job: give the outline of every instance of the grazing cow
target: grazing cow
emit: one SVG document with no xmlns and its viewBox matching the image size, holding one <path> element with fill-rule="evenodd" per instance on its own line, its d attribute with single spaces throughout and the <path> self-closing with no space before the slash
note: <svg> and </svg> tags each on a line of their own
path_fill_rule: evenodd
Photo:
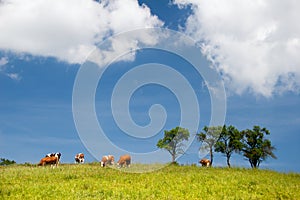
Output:
<svg viewBox="0 0 300 200">
<path fill-rule="evenodd" d="M 48 157 L 57 157 L 58 161 L 59 164 L 60 160 L 61 154 L 60 152 L 55 152 L 57 153 L 50 153 L 46 154 L 45 158 Z"/>
<path fill-rule="evenodd" d="M 210 160 L 203 158 L 205 159 L 202 159 L 198 162 L 203 166 L 209 167 L 211 163 Z"/>
<path fill-rule="evenodd" d="M 75 163 L 84 163 L 84 154 L 83 153 L 79 153 L 75 155 Z"/>
<path fill-rule="evenodd" d="M 107 156 L 103 156 L 101 162 L 100 163 L 101 167 L 105 167 L 107 165 L 114 165 L 114 156 L 112 155 L 105 155 Z"/>
<path fill-rule="evenodd" d="M 39 164 L 37 165 L 42 166 L 44 166 L 48 164 L 50 164 L 52 166 L 58 166 L 59 162 L 59 161 L 58 157 L 52 156 L 50 157 L 45 157 L 41 159 Z"/>
<path fill-rule="evenodd" d="M 131 156 L 127 154 L 125 155 L 120 156 L 120 158 L 118 162 L 117 163 L 118 166 L 123 167 L 125 164 L 126 167 L 130 167 L 131 161 Z"/>
</svg>

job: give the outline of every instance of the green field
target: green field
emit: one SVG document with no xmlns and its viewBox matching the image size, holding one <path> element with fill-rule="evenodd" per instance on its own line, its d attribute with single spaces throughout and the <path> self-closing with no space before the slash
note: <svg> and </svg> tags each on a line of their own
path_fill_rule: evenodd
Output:
<svg viewBox="0 0 300 200">
<path fill-rule="evenodd" d="M 300 174 L 291 173 L 287 174 L 266 170 L 257 170 L 238 168 L 205 168 L 194 166 L 167 166 L 157 171 L 146 173 L 128 173 L 110 168 L 101 168 L 98 163 L 81 165 L 69 164 L 61 165 L 57 168 L 52 169 L 50 166 L 43 167 L 19 165 L 0 167 L 0 199 L 157 199 L 248 199 L 300 199 Z M 130 170 L 137 168 L 142 168 L 149 169 L 152 165 L 145 165 L 137 164 L 132 166 Z"/>
</svg>

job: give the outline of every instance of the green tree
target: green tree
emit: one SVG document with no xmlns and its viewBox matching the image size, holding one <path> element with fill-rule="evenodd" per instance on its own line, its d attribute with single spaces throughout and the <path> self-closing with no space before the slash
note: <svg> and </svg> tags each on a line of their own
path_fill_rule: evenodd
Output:
<svg viewBox="0 0 300 200">
<path fill-rule="evenodd" d="M 275 148 L 276 147 L 272 146 L 271 141 L 267 139 L 265 139 L 265 136 L 270 134 L 269 130 L 265 128 L 261 128 L 258 126 L 254 126 L 252 130 L 247 129 L 242 131 L 243 137 L 243 150 L 242 148 L 243 156 L 249 161 L 252 168 L 258 168 L 261 162 L 265 160 L 269 157 L 276 159 L 276 157 L 273 152 Z"/>
<path fill-rule="evenodd" d="M 13 160 L 9 160 L 4 158 L 0 158 L 0 166 L 3 165 L 9 165 L 17 163 Z"/>
<path fill-rule="evenodd" d="M 230 159 L 233 152 L 239 152 L 242 150 L 243 144 L 241 141 L 243 137 L 243 136 L 240 131 L 233 126 L 231 125 L 227 127 L 224 125 L 222 129 L 222 131 L 218 140 L 215 145 L 215 152 L 219 152 L 225 155 L 227 159 L 227 163 L 228 167 L 231 167 L 230 163 Z"/>
<path fill-rule="evenodd" d="M 186 129 L 179 127 L 177 127 L 169 131 L 164 131 L 164 137 L 158 141 L 157 146 L 159 148 L 167 150 L 171 155 L 172 157 L 172 163 L 175 163 L 176 158 L 180 155 L 184 153 L 184 148 L 183 150 L 184 145 L 183 141 L 187 141 L 190 135 L 188 129 Z"/>
<path fill-rule="evenodd" d="M 202 142 L 202 146 L 200 147 L 200 151 L 201 149 L 205 150 L 209 150 L 210 158 L 210 166 L 212 166 L 213 160 L 213 156 L 214 146 L 218 140 L 220 136 L 222 130 L 222 126 L 215 126 L 209 127 L 205 126 L 203 129 L 203 132 L 196 134 L 197 140 L 200 142 Z"/>
</svg>

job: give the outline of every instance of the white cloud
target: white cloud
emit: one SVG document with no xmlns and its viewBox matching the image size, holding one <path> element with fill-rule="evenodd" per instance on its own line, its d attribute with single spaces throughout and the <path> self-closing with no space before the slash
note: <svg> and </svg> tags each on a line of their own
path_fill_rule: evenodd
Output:
<svg viewBox="0 0 300 200">
<path fill-rule="evenodd" d="M 12 79 L 17 81 L 21 80 L 21 76 L 17 73 L 6 73 L 7 76 Z"/>
<path fill-rule="evenodd" d="M 0 60 L 0 72 L 4 66 L 8 63 L 8 59 L 5 57 L 1 57 Z"/>
<path fill-rule="evenodd" d="M 39 0 L 35 1 L 25 0 L 21 1 L 17 0 L 4 0 L 0 2 L 0 28 L 1 32 L 0 39 L 0 49 L 20 53 L 26 53 L 39 56 L 54 57 L 60 60 L 72 63 L 82 63 L 88 55 L 94 48 L 96 43 L 98 43 L 110 35 L 139 28 L 154 27 L 162 26 L 162 22 L 155 16 L 151 15 L 149 8 L 145 6 L 139 6 L 137 0 L 103 0 L 100 3 L 92 0 Z"/>
<path fill-rule="evenodd" d="M 101 43 L 101 46 L 93 51 L 87 59 L 88 60 L 96 63 L 100 66 L 104 66 L 109 63 L 113 61 L 133 61 L 135 58 L 135 49 L 139 49 L 142 44 L 151 46 L 156 44 L 162 40 L 161 31 L 163 29 L 137 29 L 135 30 L 121 33 L 109 38 Z"/>
<path fill-rule="evenodd" d="M 10 78 L 17 81 L 21 80 L 21 76 L 17 73 L 12 73 L 8 72 L 12 67 L 7 65 L 9 62 L 7 57 L 1 57 L 0 60 L 0 74 L 2 74 L 9 77 Z"/>
<path fill-rule="evenodd" d="M 278 0 L 269 1 L 257 0 L 229 0 L 225 1 L 211 0 L 176 0 L 173 2 L 183 7 L 190 4 L 193 12 L 187 20 L 185 32 L 195 39 L 203 44 L 203 51 L 216 65 L 218 69 L 222 74 L 228 89 L 238 94 L 249 92 L 267 97 L 287 91 L 300 92 L 300 27 L 298 20 L 300 17 L 300 2 L 296 0 L 288 0 L 284 1 Z"/>
</svg>

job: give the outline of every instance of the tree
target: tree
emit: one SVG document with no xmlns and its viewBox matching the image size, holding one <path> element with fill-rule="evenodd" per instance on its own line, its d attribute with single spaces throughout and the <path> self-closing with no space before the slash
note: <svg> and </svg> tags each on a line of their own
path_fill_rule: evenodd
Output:
<svg viewBox="0 0 300 200">
<path fill-rule="evenodd" d="M 276 147 L 272 146 L 271 141 L 267 139 L 265 139 L 265 135 L 269 135 L 271 133 L 265 128 L 261 128 L 258 126 L 254 126 L 252 131 L 248 129 L 242 131 L 243 137 L 243 150 L 242 148 L 243 156 L 249 161 L 252 168 L 258 168 L 261 162 L 265 160 L 269 157 L 276 159 L 276 157 L 273 152 L 275 148 Z"/>
<path fill-rule="evenodd" d="M 215 152 L 220 152 L 222 153 L 226 156 L 227 160 L 227 164 L 229 168 L 230 166 L 230 159 L 233 152 L 239 152 L 242 150 L 243 144 L 241 141 L 243 136 L 240 131 L 233 126 L 232 125 L 227 127 L 224 125 L 222 129 L 222 131 L 218 140 L 216 144 L 215 145 Z"/>
<path fill-rule="evenodd" d="M 165 149 L 171 154 L 172 158 L 172 163 L 175 163 L 176 158 L 180 155 L 184 153 L 183 146 L 184 148 L 184 143 L 183 145 L 184 140 L 187 141 L 190 135 L 188 129 L 186 129 L 179 127 L 177 127 L 169 131 L 164 131 L 164 138 L 160 139 L 157 144 L 157 147 L 163 149 Z"/>
<path fill-rule="evenodd" d="M 17 163 L 13 160 L 9 160 L 4 158 L 0 158 L 0 167 L 2 165 L 6 166 L 4 165 L 9 165 Z"/>
<path fill-rule="evenodd" d="M 220 134 L 222 130 L 222 126 L 215 126 L 209 127 L 205 126 L 203 129 L 204 132 L 199 132 L 201 133 L 196 134 L 197 140 L 200 142 L 202 142 L 202 147 L 201 145 L 200 149 L 209 150 L 210 156 L 210 166 L 212 166 L 213 160 L 213 148 L 216 143 L 218 140 L 220 136 Z"/>
</svg>

